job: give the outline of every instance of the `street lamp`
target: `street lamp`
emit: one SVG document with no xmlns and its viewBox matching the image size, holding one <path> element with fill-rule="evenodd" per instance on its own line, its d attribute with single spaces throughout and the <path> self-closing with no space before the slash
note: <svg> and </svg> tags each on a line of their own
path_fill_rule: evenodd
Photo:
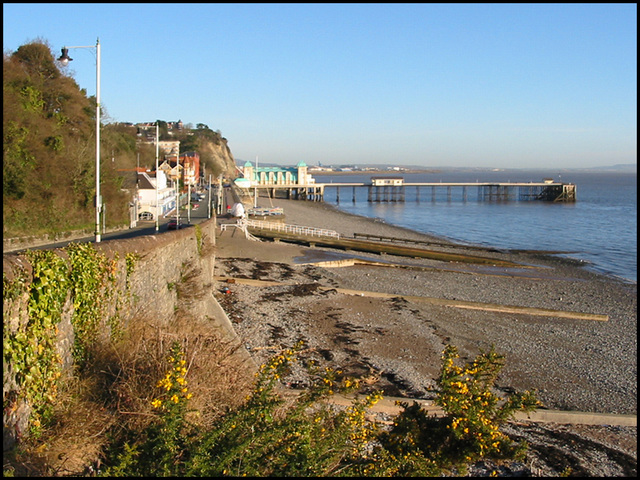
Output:
<svg viewBox="0 0 640 480">
<path fill-rule="evenodd" d="M 180 228 L 180 214 L 179 210 L 180 204 L 180 186 L 179 153 L 179 146 L 176 153 L 176 228 Z"/>
<path fill-rule="evenodd" d="M 157 233 L 159 230 L 159 174 L 158 170 L 159 148 L 159 126 L 156 120 L 156 137 L 155 141 L 156 153 L 155 159 L 156 181 L 156 197 L 155 220 L 155 229 Z"/>
<path fill-rule="evenodd" d="M 96 195 L 95 200 L 96 212 L 95 235 L 95 243 L 101 242 L 100 225 L 100 216 L 102 204 L 100 193 L 100 57 L 100 45 L 98 37 L 95 47 L 91 46 L 74 46 L 61 48 L 62 54 L 58 59 L 63 66 L 67 66 L 69 61 L 74 60 L 68 56 L 68 49 L 73 48 L 96 48 L 96 54 L 97 58 L 96 67 Z"/>
</svg>

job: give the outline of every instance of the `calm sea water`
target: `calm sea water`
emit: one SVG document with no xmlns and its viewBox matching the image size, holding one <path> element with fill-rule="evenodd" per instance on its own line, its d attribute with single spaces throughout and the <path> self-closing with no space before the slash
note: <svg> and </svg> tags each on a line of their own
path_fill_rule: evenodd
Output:
<svg viewBox="0 0 640 480">
<path fill-rule="evenodd" d="M 477 188 L 468 188 L 466 202 L 462 197 L 462 188 L 452 188 L 449 200 L 446 187 L 437 188 L 434 202 L 430 188 L 421 187 L 417 198 L 415 187 L 405 187 L 405 202 L 367 202 L 367 188 L 357 188 L 355 204 L 351 187 L 340 187 L 340 199 L 337 203 L 336 188 L 328 186 L 325 190 L 325 202 L 353 214 L 380 219 L 388 223 L 470 244 L 512 249 L 525 249 L 567 251 L 572 253 L 562 255 L 587 262 L 587 267 L 597 272 L 637 282 L 637 174 L 607 172 L 565 171 L 553 174 L 548 171 L 522 170 L 504 171 L 457 171 L 422 174 L 391 174 L 403 177 L 406 182 L 538 182 L 547 177 L 577 185 L 577 203 L 555 203 L 517 200 L 497 202 L 478 201 Z M 314 175 L 317 183 L 369 182 L 371 175 Z"/>
</svg>

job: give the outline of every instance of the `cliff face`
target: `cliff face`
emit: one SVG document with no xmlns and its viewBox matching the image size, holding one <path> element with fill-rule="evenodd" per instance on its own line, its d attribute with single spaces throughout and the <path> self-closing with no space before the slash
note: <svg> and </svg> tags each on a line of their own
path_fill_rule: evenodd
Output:
<svg viewBox="0 0 640 480">
<path fill-rule="evenodd" d="M 238 175 L 236 168 L 236 162 L 225 138 L 222 138 L 219 142 L 207 141 L 202 142 L 200 149 L 200 157 L 206 169 L 206 175 L 211 174 L 214 180 L 219 174 L 232 179 Z"/>
</svg>

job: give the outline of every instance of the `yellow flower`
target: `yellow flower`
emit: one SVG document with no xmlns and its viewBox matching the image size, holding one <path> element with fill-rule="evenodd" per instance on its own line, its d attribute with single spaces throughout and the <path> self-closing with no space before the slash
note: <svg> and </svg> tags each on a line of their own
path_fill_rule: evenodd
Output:
<svg viewBox="0 0 640 480">
<path fill-rule="evenodd" d="M 178 403 L 179 402 L 179 398 L 178 396 L 174 394 L 171 398 L 171 399 L 174 403 Z"/>
<path fill-rule="evenodd" d="M 153 403 L 151 403 L 154 408 L 158 408 L 161 407 L 162 403 L 163 402 L 159 399 L 156 399 L 151 402 Z"/>
</svg>

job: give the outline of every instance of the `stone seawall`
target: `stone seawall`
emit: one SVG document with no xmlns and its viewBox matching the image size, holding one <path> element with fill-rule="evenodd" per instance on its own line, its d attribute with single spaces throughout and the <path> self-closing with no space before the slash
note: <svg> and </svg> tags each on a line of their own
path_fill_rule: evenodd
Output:
<svg viewBox="0 0 640 480">
<path fill-rule="evenodd" d="M 214 297 L 211 290 L 215 260 L 215 235 L 216 221 L 215 217 L 199 225 L 176 231 L 130 239 L 105 241 L 94 245 L 98 253 L 111 260 L 116 259 L 116 278 L 111 295 L 105 295 L 106 302 L 104 314 L 98 327 L 100 342 L 110 338 L 110 318 L 117 318 L 120 326 L 124 329 L 137 318 L 151 319 L 160 324 L 167 324 L 173 320 L 178 312 L 186 312 L 195 319 L 208 320 L 212 328 L 228 339 L 236 337 L 233 327 Z M 31 407 L 22 399 L 21 386 L 17 384 L 11 363 L 5 357 L 3 372 L 3 404 L 11 403 L 11 409 L 4 409 L 3 442 L 4 451 L 15 444 L 16 440 L 27 432 Z M 57 327 L 56 348 L 62 360 L 63 370 L 69 371 L 72 364 L 71 350 L 74 344 L 74 329 L 71 322 L 73 314 L 73 298 L 68 293 L 61 317 L 53 320 Z M 3 337 L 26 329 L 29 321 L 28 312 L 28 293 L 24 293 L 17 298 L 3 300 L 3 311 L 5 326 Z M 26 274 L 26 284 L 30 283 L 32 277 L 31 266 L 27 257 L 13 253 L 3 254 L 3 275 L 6 280 L 12 281 L 22 268 Z M 56 253 L 63 259 L 67 259 L 65 249 L 56 249 Z"/>
</svg>

